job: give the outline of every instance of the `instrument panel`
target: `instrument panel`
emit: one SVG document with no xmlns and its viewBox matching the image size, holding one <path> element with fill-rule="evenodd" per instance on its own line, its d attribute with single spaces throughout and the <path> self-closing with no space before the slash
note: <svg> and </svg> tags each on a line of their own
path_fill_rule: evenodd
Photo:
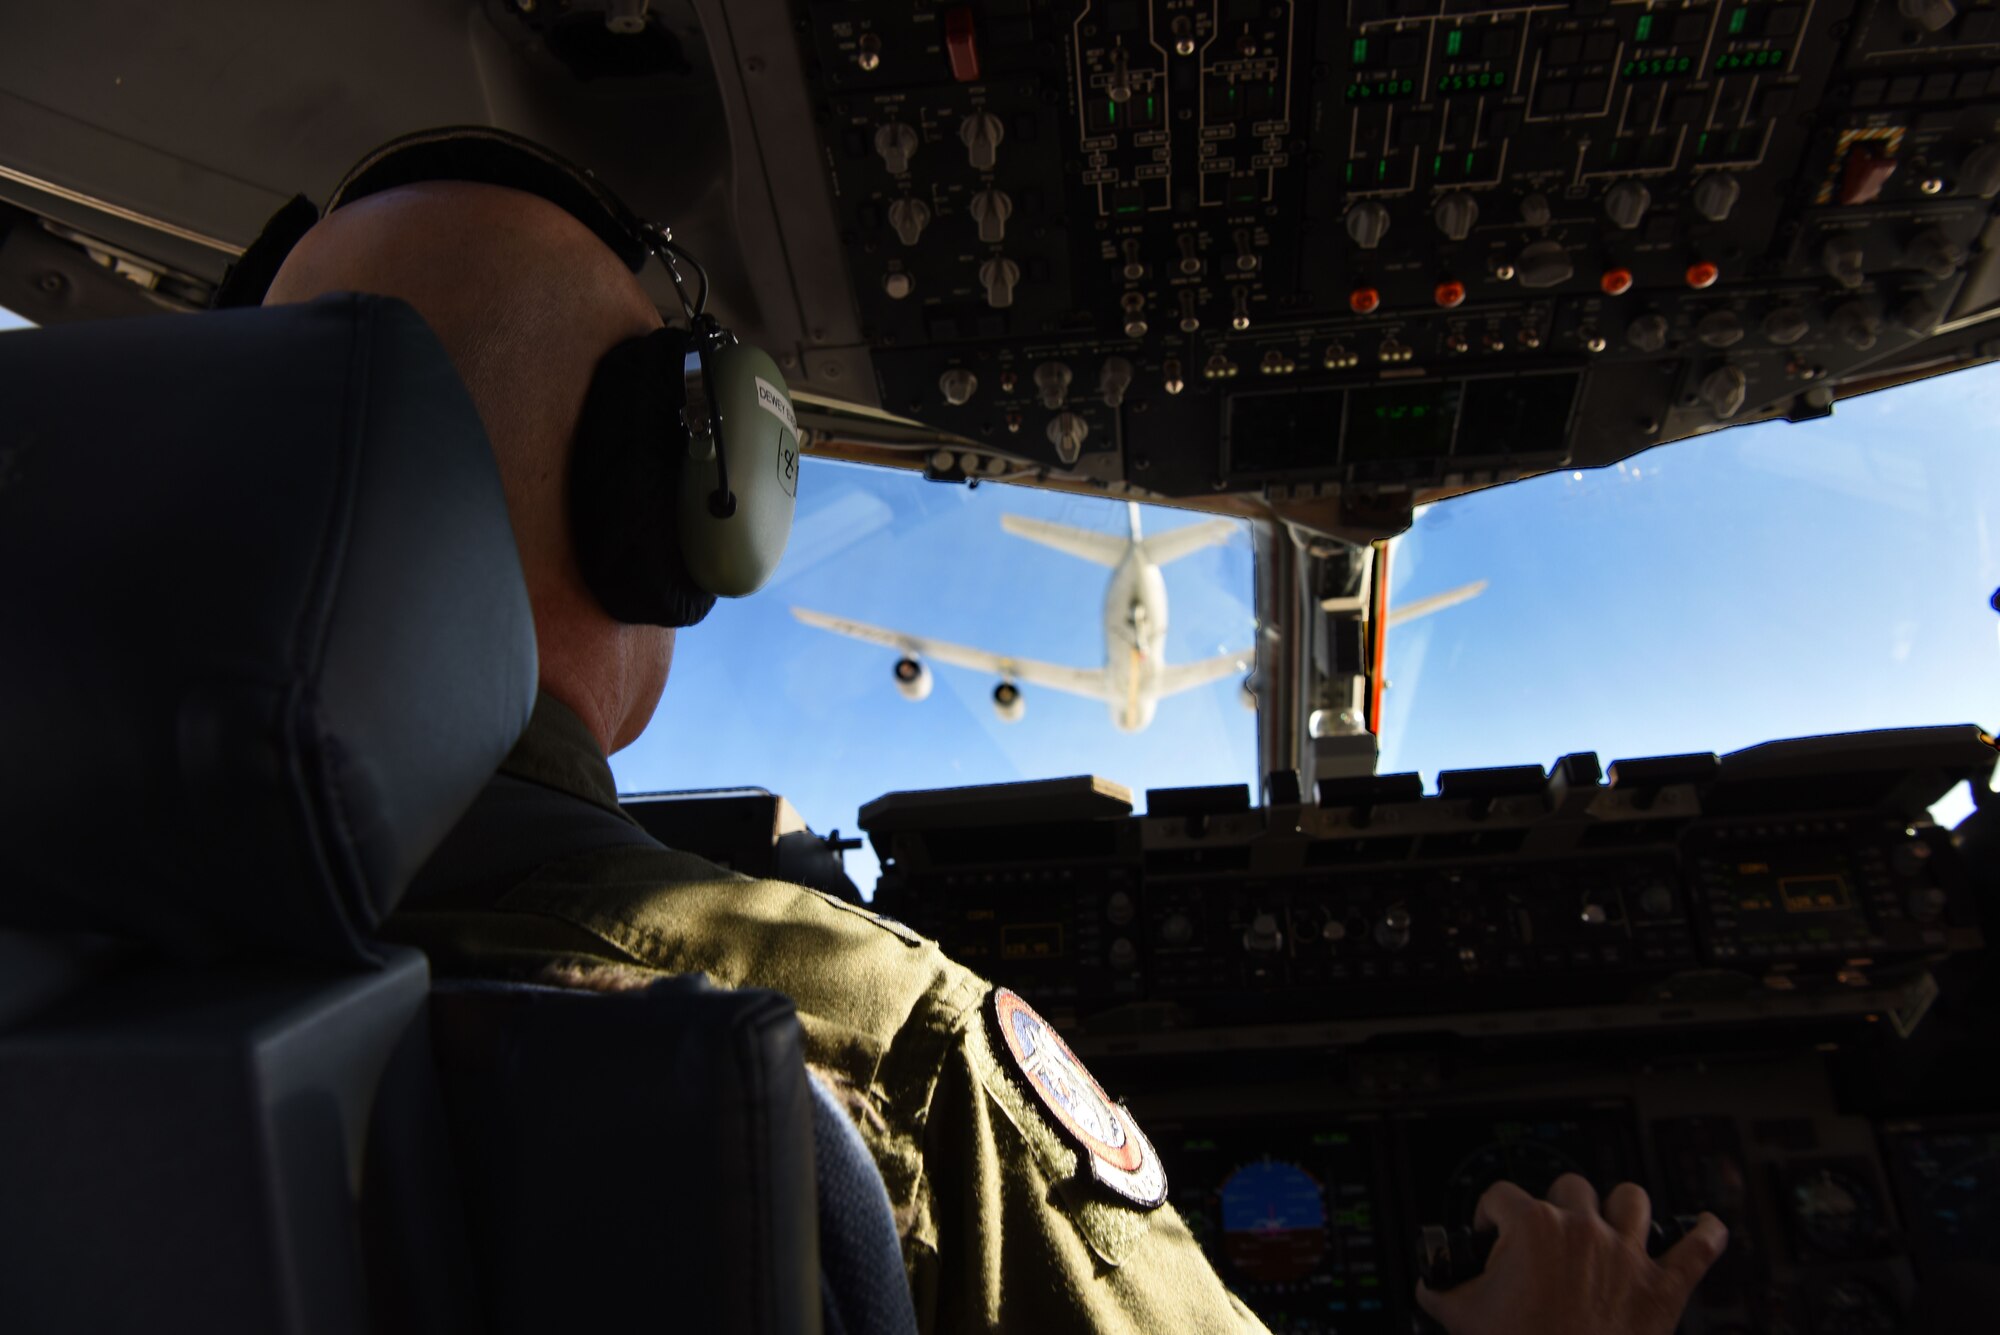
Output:
<svg viewBox="0 0 2000 1335">
<path fill-rule="evenodd" d="M 1767 415 L 1823 416 L 1841 384 L 1912 361 L 1975 357 L 1970 330 L 2000 307 L 1992 202 L 2000 190 L 2000 8 L 1950 0 L 1734 0 L 1523 5 L 1456 0 L 1359 0 L 1323 7 L 1282 0 L 1008 0 L 916 6 L 807 0 L 798 7 L 829 182 L 881 404 L 990 450 L 939 454 L 939 475 L 1012 475 L 1022 463 L 1174 497 L 1243 492 L 1381 503 L 1410 489 L 1479 485 L 1559 465 L 1606 462 L 1663 441 Z"/>
</svg>

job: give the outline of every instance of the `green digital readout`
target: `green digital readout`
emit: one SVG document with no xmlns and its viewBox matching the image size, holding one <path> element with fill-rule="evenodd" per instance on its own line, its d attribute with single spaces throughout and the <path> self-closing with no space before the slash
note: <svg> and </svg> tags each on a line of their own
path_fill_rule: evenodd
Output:
<svg viewBox="0 0 2000 1335">
<path fill-rule="evenodd" d="M 1748 15 L 1747 8 L 1738 7 L 1731 15 L 1728 24 L 1728 31 L 1730 35 L 1740 35 L 1745 31 Z"/>
<path fill-rule="evenodd" d="M 1485 91 L 1502 89 L 1506 86 L 1507 76 L 1504 71 L 1490 71 L 1481 73 L 1448 75 L 1439 79 L 1437 86 L 1439 92 Z"/>
<path fill-rule="evenodd" d="M 1775 68 L 1785 64 L 1790 53 L 1782 48 L 1757 51 L 1725 54 L 1717 59 L 1714 67 L 1717 72 L 1727 72 Z"/>
<path fill-rule="evenodd" d="M 1394 78 L 1354 83 L 1346 88 L 1346 99 L 1351 102 L 1364 101 L 1397 100 L 1413 96 L 1416 87 L 1415 80 Z"/>
<path fill-rule="evenodd" d="M 1646 14 L 1639 17 L 1636 24 L 1634 34 L 1634 41 L 1643 43 L 1651 39 L 1654 20 L 1652 14 Z"/>
<path fill-rule="evenodd" d="M 1459 57 L 1462 48 L 1463 34 L 1461 30 L 1455 29 L 1447 34 L 1446 49 L 1447 57 Z"/>
<path fill-rule="evenodd" d="M 1634 80 L 1669 77 L 1687 74 L 1693 70 L 1694 57 L 1689 56 L 1630 59 L 1621 68 L 1622 77 Z"/>
</svg>

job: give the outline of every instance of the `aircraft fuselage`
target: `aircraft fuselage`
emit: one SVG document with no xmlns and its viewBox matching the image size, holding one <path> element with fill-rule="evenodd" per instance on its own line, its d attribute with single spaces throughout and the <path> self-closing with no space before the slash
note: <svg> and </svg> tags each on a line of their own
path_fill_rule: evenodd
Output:
<svg viewBox="0 0 2000 1335">
<path fill-rule="evenodd" d="M 1137 732 L 1149 726 L 1157 707 L 1159 676 L 1164 666 L 1168 605 L 1163 575 L 1135 541 L 1112 573 L 1103 609 L 1106 652 L 1106 680 L 1110 683 L 1109 708 L 1114 727 L 1126 732 Z"/>
</svg>

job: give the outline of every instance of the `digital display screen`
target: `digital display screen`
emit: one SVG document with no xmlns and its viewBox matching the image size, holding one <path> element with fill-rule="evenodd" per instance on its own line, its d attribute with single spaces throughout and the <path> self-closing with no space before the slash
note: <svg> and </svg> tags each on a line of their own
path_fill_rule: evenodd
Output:
<svg viewBox="0 0 2000 1335">
<path fill-rule="evenodd" d="M 1415 94 L 1417 86 L 1415 80 L 1408 78 L 1385 78 L 1351 83 L 1346 90 L 1346 99 L 1350 102 L 1382 101 L 1407 99 Z"/>
<path fill-rule="evenodd" d="M 1816 849 L 1790 849 L 1774 854 L 1761 850 L 1735 855 L 1724 865 L 1735 890 L 1735 910 L 1745 913 L 1781 912 L 1788 914 L 1810 914 L 1848 911 L 1855 908 L 1854 870 L 1846 853 Z"/>
<path fill-rule="evenodd" d="M 1458 424 L 1463 383 L 1446 382 L 1373 387 L 1348 392 L 1341 455 L 1343 462 L 1448 456 Z"/>
<path fill-rule="evenodd" d="M 1978 1262 L 2000 1279 L 2000 1120 L 1982 1119 L 1975 1121 L 1928 1124 L 1910 1123 L 1885 1127 L 1883 1136 L 1912 1255 L 1920 1265 Z"/>
<path fill-rule="evenodd" d="M 1338 389 L 1237 394 L 1229 399 L 1227 453 L 1229 471 L 1236 474 L 1272 474 L 1332 468 L 1337 462 L 1345 392 Z"/>
<path fill-rule="evenodd" d="M 1694 67 L 1694 58 L 1690 56 L 1662 56 L 1640 58 L 1629 60 L 1619 69 L 1625 79 L 1638 80 L 1681 76 L 1691 73 Z"/>
<path fill-rule="evenodd" d="M 1478 73 L 1445 75 L 1438 80 L 1437 91 L 1446 93 L 1465 92 L 1482 92 L 1504 89 L 1508 83 L 1505 71 L 1489 71 Z"/>
<path fill-rule="evenodd" d="M 1757 51 L 1725 54 L 1717 59 L 1714 65 L 1715 71 L 1724 73 L 1749 70 L 1765 70 L 1782 67 L 1789 57 L 1789 52 L 1781 48 Z"/>
<path fill-rule="evenodd" d="M 1321 1122 L 1271 1124 L 1250 1128 L 1215 1125 L 1156 1129 L 1176 1206 L 1228 1286 L 1274 1330 L 1307 1335 L 1381 1335 L 1408 1330 L 1404 1292 L 1408 1288 L 1400 1256 L 1391 1257 L 1393 1233 L 1380 1205 L 1380 1174 L 1384 1151 L 1382 1125 L 1368 1120 L 1329 1119 Z"/>
</svg>

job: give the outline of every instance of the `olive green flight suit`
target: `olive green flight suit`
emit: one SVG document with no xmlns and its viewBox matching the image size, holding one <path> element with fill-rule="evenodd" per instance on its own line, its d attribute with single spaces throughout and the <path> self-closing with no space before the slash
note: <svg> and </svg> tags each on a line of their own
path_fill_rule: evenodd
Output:
<svg viewBox="0 0 2000 1335">
<path fill-rule="evenodd" d="M 426 949 L 438 973 L 500 976 L 599 987 L 643 986 L 656 973 L 704 973 L 720 986 L 772 988 L 793 998 L 811 1065 L 843 1096 L 878 1165 L 899 1223 L 920 1329 L 926 1332 L 1256 1332 L 1264 1326 L 1225 1289 L 1172 1205 L 1142 1211 L 1096 1183 L 988 1028 L 992 987 L 913 931 L 815 891 L 731 874 L 691 854 L 616 846 L 559 859 L 477 905 L 415 906 L 392 919 L 386 934 Z M 608 764 L 580 719 L 545 694 L 502 771 L 616 812 L 616 792 Z"/>
</svg>

